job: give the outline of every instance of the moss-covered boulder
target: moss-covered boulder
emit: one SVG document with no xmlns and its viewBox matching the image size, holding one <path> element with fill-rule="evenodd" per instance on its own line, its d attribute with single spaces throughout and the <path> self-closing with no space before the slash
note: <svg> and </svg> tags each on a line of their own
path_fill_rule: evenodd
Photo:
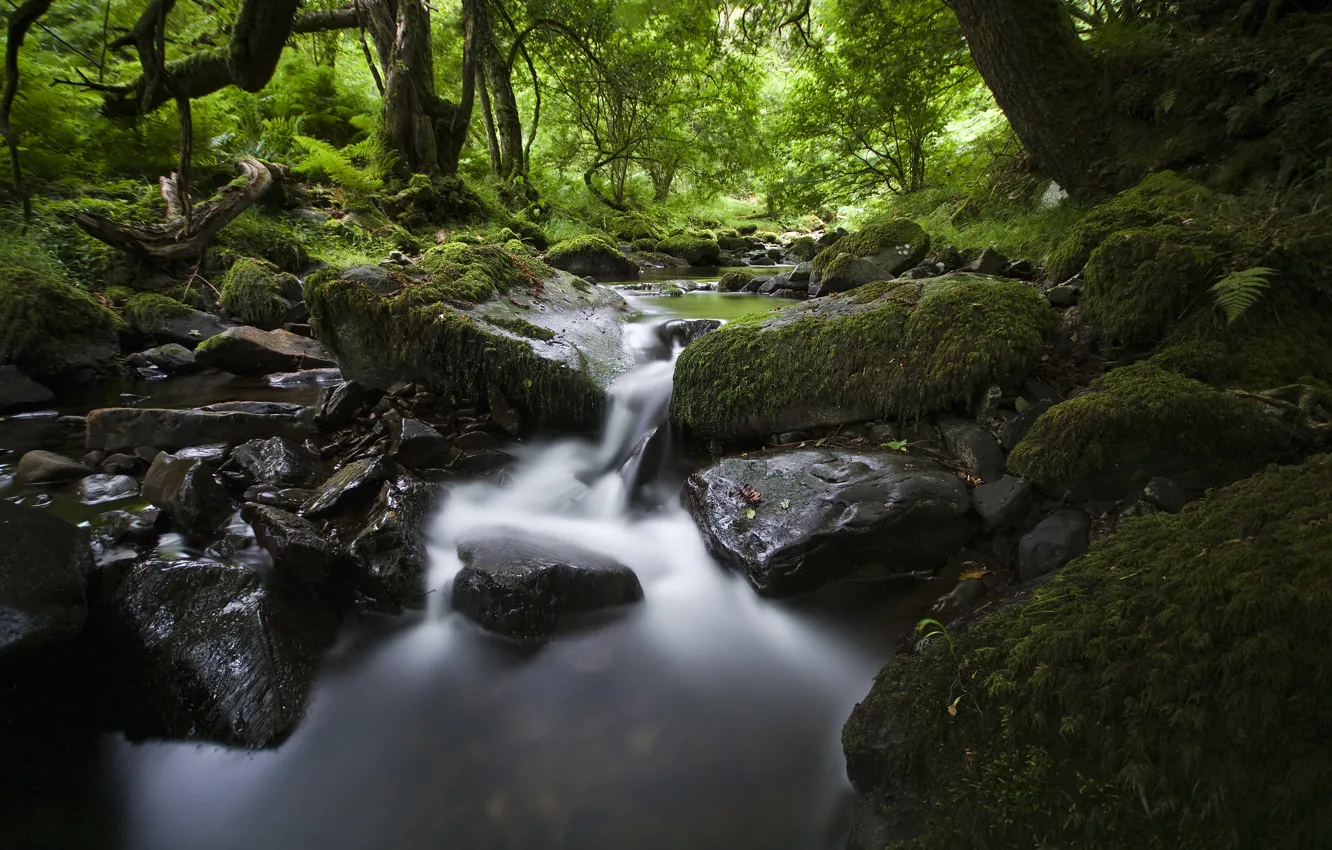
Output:
<svg viewBox="0 0 1332 850">
<path fill-rule="evenodd" d="M 1054 314 L 1035 290 L 1016 281 L 957 274 L 932 280 L 883 282 L 860 288 L 850 296 L 812 301 L 736 320 L 688 347 L 677 362 L 672 408 L 674 418 L 701 434 L 720 437 L 751 437 L 890 416 L 923 414 L 969 401 L 980 387 L 1021 374 L 1037 361 Z"/>
<path fill-rule="evenodd" d="M 930 238 L 918 224 L 906 219 L 896 219 L 869 224 L 856 233 L 839 239 L 813 258 L 809 295 L 820 296 L 844 292 L 874 281 L 890 279 L 923 260 L 929 251 Z"/>
<path fill-rule="evenodd" d="M 640 214 L 627 213 L 612 217 L 606 224 L 606 231 L 616 238 L 625 242 L 634 242 L 640 240 L 651 240 L 654 244 L 661 240 L 661 233 L 648 219 Z"/>
<path fill-rule="evenodd" d="M 636 275 L 639 267 L 623 254 L 616 245 L 603 235 L 590 235 L 565 240 L 552 246 L 546 256 L 546 261 L 550 266 L 577 275 Z"/>
<path fill-rule="evenodd" d="M 306 280 L 306 299 L 319 334 L 335 354 L 346 377 L 383 390 L 405 378 L 463 399 L 479 399 L 495 388 L 532 424 L 561 428 L 589 429 L 599 426 L 608 382 L 633 365 L 622 343 L 623 323 L 634 313 L 621 296 L 495 246 L 470 246 L 454 243 L 425 258 L 418 267 L 387 271 L 373 266 L 318 274 Z"/>
<path fill-rule="evenodd" d="M 1280 457 L 1289 448 L 1290 429 L 1258 404 L 1144 362 L 1113 370 L 1095 381 L 1084 394 L 1059 404 L 1042 414 L 1008 458 L 1008 470 L 1052 492 L 1090 498 L 1119 498 L 1157 476 L 1174 477 L 1187 487 L 1201 489 L 1235 480 Z"/>
<path fill-rule="evenodd" d="M 118 332 L 125 327 L 123 320 L 93 297 L 52 273 L 26 268 L 0 268 L 0 363 L 17 365 L 25 374 L 40 379 L 67 376 L 87 369 L 100 370 L 108 368 L 120 350 Z"/>
<path fill-rule="evenodd" d="M 301 299 L 301 285 L 294 276 L 281 272 L 269 262 L 242 257 L 236 261 L 221 281 L 220 293 L 222 306 L 245 323 L 268 331 L 281 327 L 292 313 L 296 302 Z"/>
<path fill-rule="evenodd" d="M 137 293 L 126 301 L 122 310 L 131 327 L 140 335 L 156 342 L 174 342 L 193 348 L 203 342 L 224 332 L 229 327 L 215 316 L 195 309 L 167 296 L 155 293 Z"/>
<path fill-rule="evenodd" d="M 933 638 L 916 654 L 900 657 L 885 667 L 842 731 L 849 775 L 867 810 L 914 850 L 972 847 L 1182 848 L 1321 847 L 1332 841 L 1332 808 L 1326 805 L 1328 765 L 1332 764 L 1332 722 L 1324 708 L 1332 697 L 1327 659 L 1332 653 L 1332 568 L 1332 456 L 1320 456 L 1296 467 L 1276 468 L 1213 493 L 1176 514 L 1133 519 L 1068 566 L 1024 606 L 995 613 L 960 633 Z"/>
<path fill-rule="evenodd" d="M 690 266 L 700 267 L 717 266 L 720 262 L 721 250 L 716 240 L 708 236 L 688 234 L 678 234 L 662 240 L 656 245 L 655 252 L 684 259 Z"/>
<path fill-rule="evenodd" d="M 1212 198 L 1211 192 L 1201 185 L 1168 171 L 1151 174 L 1138 185 L 1093 208 L 1050 253 L 1046 260 L 1047 274 L 1052 280 L 1061 281 L 1070 278 L 1086 265 L 1094 250 L 1111 235 L 1119 231 L 1151 227 L 1160 224 L 1185 224 L 1207 207 Z"/>
<path fill-rule="evenodd" d="M 746 271 L 732 271 L 722 276 L 718 282 L 718 291 L 723 292 L 740 292 L 751 282 L 757 277 L 754 273 Z"/>
<path fill-rule="evenodd" d="M 1157 341 L 1204 297 L 1220 268 L 1217 238 L 1209 232 L 1199 232 L 1172 225 L 1156 225 L 1151 227 L 1119 231 L 1105 238 L 1092 253 L 1085 269 L 1086 286 L 1082 302 L 1085 320 L 1101 326 L 1110 342 L 1120 344 Z M 1211 302 L 1203 300 L 1202 307 L 1210 310 Z"/>
</svg>

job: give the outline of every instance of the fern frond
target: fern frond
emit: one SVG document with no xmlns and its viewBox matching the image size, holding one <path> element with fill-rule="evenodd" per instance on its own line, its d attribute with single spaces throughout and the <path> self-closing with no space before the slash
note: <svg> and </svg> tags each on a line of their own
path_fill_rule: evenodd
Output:
<svg viewBox="0 0 1332 850">
<path fill-rule="evenodd" d="M 1225 276 L 1211 287 L 1217 305 L 1225 314 L 1228 324 L 1232 324 L 1260 299 L 1270 285 L 1268 278 L 1275 273 L 1274 269 L 1263 267 L 1251 267 Z"/>
<path fill-rule="evenodd" d="M 361 165 L 355 161 L 364 152 L 358 148 L 366 142 L 340 149 L 322 140 L 302 135 L 294 135 L 294 142 L 306 154 L 294 167 L 295 172 L 319 179 L 326 179 L 354 195 L 368 196 L 382 189 L 385 170 L 382 163 L 371 161 Z"/>
</svg>

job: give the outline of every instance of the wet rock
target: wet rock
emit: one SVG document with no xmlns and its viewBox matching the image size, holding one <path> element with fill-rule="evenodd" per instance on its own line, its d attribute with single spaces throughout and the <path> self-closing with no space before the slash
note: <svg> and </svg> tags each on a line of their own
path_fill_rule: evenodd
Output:
<svg viewBox="0 0 1332 850">
<path fill-rule="evenodd" d="M 226 460 L 230 453 L 230 447 L 224 443 L 215 443 L 184 448 L 175 452 L 176 456 L 198 459 L 213 467 L 219 466 Z"/>
<path fill-rule="evenodd" d="M 16 469 L 15 476 L 18 483 L 29 484 L 56 483 L 76 480 L 91 474 L 92 470 L 81 463 L 53 452 L 42 450 L 34 450 L 26 453 L 20 459 Z"/>
<path fill-rule="evenodd" d="M 1074 558 L 1087 552 L 1091 525 L 1086 513 L 1078 509 L 1068 508 L 1056 511 L 1041 521 L 1020 539 L 1018 549 L 1018 567 L 1020 581 L 1026 582 L 1059 569 Z"/>
<path fill-rule="evenodd" d="M 265 376 L 265 380 L 269 385 L 277 387 L 321 386 L 339 384 L 342 379 L 340 369 L 332 367 L 327 368 L 307 369 L 295 372 L 276 373 Z"/>
<path fill-rule="evenodd" d="M 253 440 L 236 447 L 232 453 L 233 460 L 256 484 L 276 487 L 313 487 L 325 479 L 327 470 L 321 458 L 303 445 L 281 437 Z"/>
<path fill-rule="evenodd" d="M 987 483 L 997 481 L 1004 476 L 1005 456 L 994 436 L 986 429 L 974 423 L 941 423 L 940 427 L 947 452 L 967 471 Z"/>
<path fill-rule="evenodd" d="M 257 543 L 271 555 L 275 572 L 284 579 L 296 582 L 317 582 L 327 577 L 348 561 L 346 554 L 319 528 L 307 520 L 276 507 L 250 503 L 242 508 L 241 517 L 253 527 Z"/>
<path fill-rule="evenodd" d="M 394 475 L 393 461 L 381 456 L 354 461 L 345 465 L 319 487 L 305 504 L 301 512 L 304 516 L 315 519 L 325 518 L 349 510 L 359 503 L 370 500 L 382 484 Z"/>
<path fill-rule="evenodd" d="M 777 454 L 728 458 L 688 478 L 684 502 L 701 529 L 710 550 L 722 563 L 745 573 L 756 590 L 767 596 L 789 596 L 845 579 L 862 570 L 881 575 L 900 575 L 938 566 L 968 543 L 977 526 L 967 487 L 957 476 L 933 461 L 901 454 L 817 449 L 800 449 Z"/>
<path fill-rule="evenodd" d="M 391 453 L 395 461 L 409 468 L 419 468 L 441 458 L 450 451 L 450 442 L 434 428 L 416 419 L 403 417 L 395 412 L 393 416 L 386 418 L 389 430 Z"/>
<path fill-rule="evenodd" d="M 487 398 L 492 420 L 502 428 L 513 438 L 520 438 L 524 432 L 524 423 L 521 415 L 497 387 L 492 386 L 488 389 Z"/>
<path fill-rule="evenodd" d="M 476 430 L 462 434 L 453 441 L 454 447 L 462 451 L 477 451 L 498 449 L 500 445 L 499 441 L 492 435 L 484 431 Z"/>
<path fill-rule="evenodd" d="M 222 527 L 233 513 L 231 504 L 221 486 L 214 477 L 207 464 L 197 458 L 181 457 L 161 452 L 153 462 L 143 482 L 143 496 L 151 503 L 167 511 L 175 522 L 188 533 L 207 536 Z"/>
<path fill-rule="evenodd" d="M 74 638 L 82 628 L 87 616 L 86 580 L 93 568 L 88 536 L 85 531 L 48 513 L 0 500 L 0 663 L 11 661 L 17 656 Z"/>
<path fill-rule="evenodd" d="M 135 329 L 151 340 L 161 343 L 174 343 L 192 349 L 206 341 L 225 332 L 230 326 L 212 314 L 193 309 L 178 312 L 172 311 L 138 316 L 135 322 Z"/>
<path fill-rule="evenodd" d="M 215 411 L 125 408 L 108 408 L 94 411 L 88 416 L 86 447 L 111 453 L 131 451 L 138 446 L 154 446 L 167 452 L 207 444 L 223 444 L 235 446 L 253 439 L 280 436 L 299 441 L 315 434 L 314 427 L 296 416 L 280 415 L 263 415 L 234 411 Z"/>
<path fill-rule="evenodd" d="M 1006 421 L 1000 429 L 1000 438 L 1002 446 L 1006 451 L 1011 451 L 1024 439 L 1040 416 L 1052 406 L 1052 401 L 1040 401 L 1028 406 L 1026 410 L 1014 417 Z"/>
<path fill-rule="evenodd" d="M 1144 488 L 1143 495 L 1146 500 L 1160 509 L 1168 513 L 1177 513 L 1183 509 L 1189 500 L 1188 493 L 1179 483 L 1172 479 L 1161 477 L 1153 477 Z"/>
<path fill-rule="evenodd" d="M 195 353 L 185 346 L 177 343 L 169 343 L 161 346 L 144 350 L 141 355 L 148 363 L 169 375 L 178 374 L 186 374 L 197 370 L 199 366 L 196 361 Z"/>
<path fill-rule="evenodd" d="M 302 405 L 288 403 L 261 401 L 232 401 L 208 405 L 198 409 L 208 412 L 238 412 L 264 416 L 304 416 L 309 414 L 309 408 Z"/>
<path fill-rule="evenodd" d="M 1046 290 L 1045 297 L 1052 307 L 1059 309 L 1064 309 L 1072 307 L 1079 303 L 1082 294 L 1083 288 L 1077 285 L 1061 284 Z"/>
<path fill-rule="evenodd" d="M 454 466 L 463 471 L 477 474 L 481 474 L 501 469 L 511 463 L 515 458 L 505 452 L 494 449 L 484 449 L 465 452 L 454 462 Z"/>
<path fill-rule="evenodd" d="M 118 685 L 120 706 L 127 735 L 132 739 L 155 738 L 203 739 L 234 746 L 257 748 L 278 744 L 295 729 L 315 678 L 322 654 L 335 638 L 340 618 L 306 591 L 264 587 L 258 574 L 248 568 L 212 562 L 151 560 L 134 565 L 122 582 L 108 605 L 108 662 L 111 680 Z"/>
<path fill-rule="evenodd" d="M 644 593 L 636 575 L 626 566 L 568 546 L 549 546 L 515 542 L 473 544 L 459 548 L 465 564 L 454 579 L 452 606 L 485 629 L 528 645 L 546 643 L 562 615 L 620 606 L 640 600 Z"/>
<path fill-rule="evenodd" d="M 344 381 L 338 385 L 321 389 L 316 407 L 315 422 L 323 429 L 332 431 L 345 427 L 350 424 L 360 412 L 373 405 L 383 396 L 383 391 L 354 381 Z"/>
<path fill-rule="evenodd" d="M 89 451 L 82 457 L 80 462 L 91 469 L 97 469 L 106 461 L 106 453 L 99 451 Z"/>
<path fill-rule="evenodd" d="M 101 473 L 109 475 L 136 475 L 148 468 L 150 464 L 134 454 L 116 453 L 106 457 L 99 466 Z"/>
<path fill-rule="evenodd" d="M 212 366 L 237 375 L 265 375 L 278 372 L 290 372 L 310 368 L 336 367 L 337 362 L 320 343 L 282 330 L 266 331 L 251 327 L 236 327 L 214 337 L 197 349 L 196 360 L 203 365 Z"/>
<path fill-rule="evenodd" d="M 407 476 L 401 476 L 394 481 L 384 484 L 371 511 L 368 524 L 353 540 L 350 551 L 359 569 L 358 588 L 369 597 L 393 607 L 420 608 L 424 606 L 428 560 L 425 542 L 425 523 L 436 502 L 436 488 Z"/>
<path fill-rule="evenodd" d="M 139 487 L 135 479 L 127 475 L 115 475 L 95 474 L 82 479 L 79 485 L 79 493 L 80 501 L 86 504 L 95 504 L 138 495 Z"/>
<path fill-rule="evenodd" d="M 972 501 L 977 514 L 981 517 L 984 529 L 988 531 L 995 531 L 1010 528 L 1020 523 L 1032 506 L 1032 486 L 1027 482 L 1012 476 L 1004 476 L 998 480 L 984 484 L 972 490 Z"/>
<path fill-rule="evenodd" d="M 679 347 L 685 347 L 704 335 L 713 331 L 720 327 L 722 323 L 718 320 L 702 319 L 680 319 L 666 322 L 658 327 L 658 335 L 662 342 L 670 348 Z"/>
<path fill-rule="evenodd" d="M 46 404 L 54 400 L 54 394 L 47 388 L 29 378 L 15 365 L 0 366 L 0 413 L 28 409 Z"/>
<path fill-rule="evenodd" d="M 92 539 L 95 546 L 105 549 L 120 544 L 128 544 L 138 546 L 150 546 L 157 542 L 158 535 L 157 524 L 160 514 L 151 508 L 147 513 L 141 512 L 132 513 L 124 510 L 114 510 L 99 515 L 91 521 Z"/>
<path fill-rule="evenodd" d="M 797 284 L 807 284 L 812 274 L 813 268 L 811 262 L 801 262 L 788 274 L 790 282 Z"/>
</svg>

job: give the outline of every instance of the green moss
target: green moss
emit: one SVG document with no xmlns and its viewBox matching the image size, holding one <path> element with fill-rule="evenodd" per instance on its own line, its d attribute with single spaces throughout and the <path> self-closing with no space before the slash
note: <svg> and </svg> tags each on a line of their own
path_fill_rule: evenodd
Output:
<svg viewBox="0 0 1332 850">
<path fill-rule="evenodd" d="M 526 241 L 539 251 L 545 251 L 550 245 L 548 236 L 540 226 L 523 217 L 513 217 L 507 225 L 518 234 L 522 240 Z"/>
<path fill-rule="evenodd" d="M 301 230 L 288 221 L 267 215 L 259 207 L 251 207 L 227 225 L 219 235 L 216 244 L 227 257 L 248 257 L 266 260 L 283 271 L 297 274 L 309 264 L 309 255 L 305 246 Z"/>
<path fill-rule="evenodd" d="M 1206 206 L 1213 196 L 1207 189 L 1170 171 L 1150 175 L 1135 187 L 1090 210 L 1051 252 L 1046 261 L 1049 278 L 1058 281 L 1068 280 L 1085 266 L 1094 251 L 1107 237 L 1118 231 L 1149 227 L 1159 224 L 1183 224 Z"/>
<path fill-rule="evenodd" d="M 166 323 L 174 319 L 189 316 L 194 312 L 190 307 L 164 295 L 152 293 L 138 293 L 128 300 L 123 308 L 124 315 L 135 329 L 144 334 L 152 335 L 161 331 Z"/>
<path fill-rule="evenodd" d="M 660 292 L 667 297 L 682 297 L 685 293 L 683 289 L 678 285 L 670 282 L 666 282 L 661 287 Z"/>
<path fill-rule="evenodd" d="M 720 248 L 715 239 L 695 235 L 681 234 L 668 237 L 656 244 L 655 252 L 678 257 L 685 260 L 694 266 L 713 266 L 718 264 L 720 259 Z"/>
<path fill-rule="evenodd" d="M 812 261 L 820 252 L 819 246 L 813 238 L 809 236 L 800 236 L 793 240 L 787 252 L 802 262 Z"/>
<path fill-rule="evenodd" d="M 1086 393 L 1052 407 L 1038 419 L 1025 439 L 1008 455 L 1009 470 L 1052 491 L 1090 492 L 1117 496 L 1144 485 L 1152 475 L 1199 476 L 1201 485 L 1226 481 L 1280 456 L 1289 442 L 1289 430 L 1257 404 L 1144 362 L 1113 370 L 1095 381 Z"/>
<path fill-rule="evenodd" d="M 739 292 L 757 276 L 754 273 L 746 271 L 729 272 L 721 277 L 718 283 L 718 292 Z"/>
<path fill-rule="evenodd" d="M 418 265 L 431 273 L 426 281 L 411 279 L 407 290 L 410 300 L 417 304 L 448 302 L 461 305 L 479 304 L 497 294 L 504 294 L 519 286 L 530 286 L 554 273 L 549 267 L 526 256 L 526 252 L 512 252 L 501 246 L 449 242 L 431 249 L 422 257 Z"/>
<path fill-rule="evenodd" d="M 651 253 L 655 252 L 655 248 L 659 240 L 651 238 L 634 239 L 630 246 L 633 252 L 646 253 Z"/>
<path fill-rule="evenodd" d="M 102 291 L 102 296 L 114 306 L 119 307 L 126 303 L 135 294 L 134 290 L 127 287 L 119 286 L 113 286 Z"/>
<path fill-rule="evenodd" d="M 603 234 L 592 234 L 564 240 L 552 246 L 547 253 L 546 262 L 550 265 L 560 268 L 567 266 L 575 266 L 589 258 L 595 258 L 628 269 L 634 266 L 610 238 Z"/>
<path fill-rule="evenodd" d="M 282 326 L 293 306 L 283 293 L 290 290 L 295 282 L 294 278 L 279 272 L 273 265 L 260 260 L 241 258 L 234 263 L 221 282 L 220 294 L 222 306 L 248 324 L 268 331 Z"/>
<path fill-rule="evenodd" d="M 0 363 L 13 363 L 35 378 L 55 376 L 84 364 L 77 352 L 101 347 L 113 355 L 118 349 L 118 332 L 126 327 L 119 317 L 86 292 L 75 287 L 57 275 L 29 268 L 0 268 Z"/>
<path fill-rule="evenodd" d="M 1205 293 L 1219 270 L 1219 256 L 1213 246 L 1214 238 L 1210 233 L 1194 233 L 1174 225 L 1157 225 L 1149 228 L 1118 231 L 1108 236 L 1092 253 L 1085 270 L 1086 289 L 1082 303 L 1086 320 L 1101 326 L 1111 343 L 1132 343 L 1158 340 L 1203 298 L 1202 307 L 1211 308 Z"/>
<path fill-rule="evenodd" d="M 1174 516 L 1160 514 L 1131 520 L 1068 566 L 1022 608 L 1009 608 L 886 665 L 844 729 L 843 741 L 853 782 L 891 824 L 916 825 L 922 837 L 897 847 L 937 850 L 967 847 L 1185 848 L 1320 847 L 1332 842 L 1332 809 L 1325 804 L 1332 736 L 1324 707 L 1332 698 L 1326 660 L 1332 652 L 1332 569 L 1332 457 L 1322 455 L 1296 467 L 1275 468 L 1216 492 Z"/>
<path fill-rule="evenodd" d="M 908 256 L 904 264 L 907 268 L 919 263 L 929 251 L 930 238 L 919 225 L 909 219 L 893 219 L 867 225 L 856 233 L 840 239 L 814 257 L 812 263 L 814 270 L 833 275 L 838 267 L 848 264 L 855 257 L 872 257 L 886 250 L 906 247 Z"/>
<path fill-rule="evenodd" d="M 498 317 L 486 319 L 489 323 L 515 334 L 529 338 L 547 341 L 554 339 L 555 333 L 549 329 L 540 326 L 518 317 Z"/>
<path fill-rule="evenodd" d="M 695 342 L 679 357 L 671 411 L 677 420 L 703 433 L 758 436 L 805 425 L 828 425 L 882 416 L 919 415 L 969 401 L 980 387 L 1025 371 L 1039 356 L 1054 313 L 1033 289 L 1015 281 L 958 275 L 923 282 L 898 281 L 869 284 L 851 298 L 822 299 L 735 321 Z"/>
<path fill-rule="evenodd" d="M 606 231 L 618 239 L 628 242 L 639 240 L 651 240 L 654 244 L 661 239 L 661 234 L 657 228 L 641 214 L 630 214 L 615 215 L 606 224 Z"/>
</svg>

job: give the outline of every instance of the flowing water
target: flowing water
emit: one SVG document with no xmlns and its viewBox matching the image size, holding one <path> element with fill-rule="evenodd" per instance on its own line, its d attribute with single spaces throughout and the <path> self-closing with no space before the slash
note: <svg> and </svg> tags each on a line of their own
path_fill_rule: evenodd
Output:
<svg viewBox="0 0 1332 850">
<path fill-rule="evenodd" d="M 887 597 L 852 591 L 839 600 L 776 604 L 759 599 L 742 579 L 717 566 L 678 500 L 679 476 L 637 469 L 645 442 L 666 414 L 674 358 L 649 360 L 656 319 L 648 318 L 631 335 L 645 362 L 614 385 L 608 423 L 598 442 L 571 439 L 525 445 L 507 482 L 458 485 L 431 523 L 431 610 L 419 617 L 353 623 L 328 659 L 301 727 L 278 749 L 253 753 L 190 743 L 129 744 L 115 735 L 81 736 L 55 729 L 40 759 L 0 777 L 0 824 L 19 824 L 20 847 L 124 848 L 128 850 L 394 850 L 456 848 L 460 850 L 810 850 L 842 846 L 850 810 L 839 739 L 841 725 L 891 651 L 891 643 L 940 589 L 927 583 Z M 634 606 L 569 624 L 545 648 L 525 652 L 482 632 L 447 608 L 458 539 L 489 534 L 564 541 L 632 566 L 643 584 L 646 600 Z M 635 298 L 636 305 L 664 310 L 702 295 L 670 299 Z M 636 494 L 630 482 L 651 480 Z"/>
</svg>

